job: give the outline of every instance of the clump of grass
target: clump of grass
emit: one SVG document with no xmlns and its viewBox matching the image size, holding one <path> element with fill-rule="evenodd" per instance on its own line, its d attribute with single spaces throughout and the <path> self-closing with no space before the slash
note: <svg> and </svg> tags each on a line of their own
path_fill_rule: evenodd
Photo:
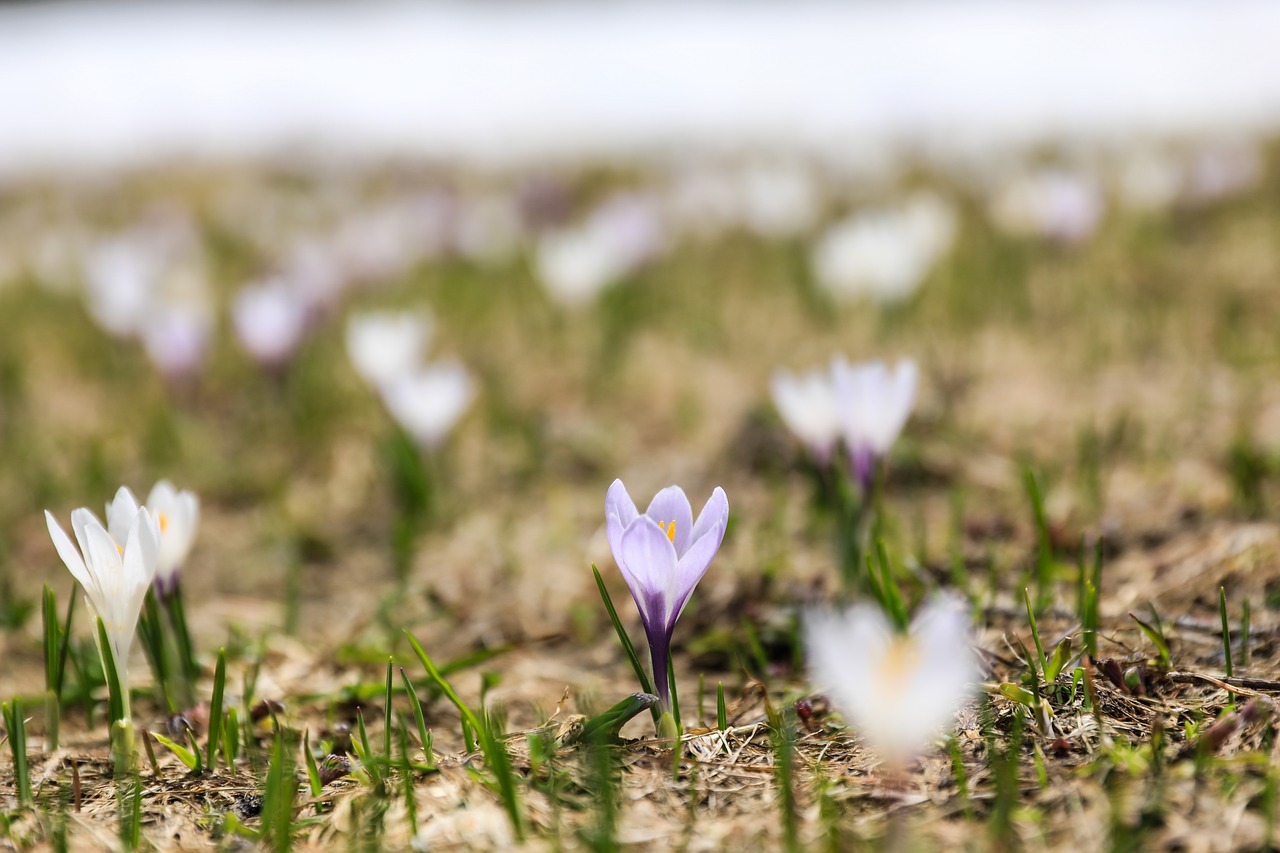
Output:
<svg viewBox="0 0 1280 853">
<path fill-rule="evenodd" d="M 523 816 L 517 791 L 515 776 L 505 744 L 496 730 L 496 717 L 487 709 L 482 709 L 478 714 L 460 699 L 451 685 L 440 672 L 415 637 L 406 630 L 405 635 L 418 658 L 435 684 L 461 715 L 464 741 L 471 741 L 472 735 L 477 736 L 491 774 L 517 839 L 523 840 L 525 833 Z"/>
</svg>

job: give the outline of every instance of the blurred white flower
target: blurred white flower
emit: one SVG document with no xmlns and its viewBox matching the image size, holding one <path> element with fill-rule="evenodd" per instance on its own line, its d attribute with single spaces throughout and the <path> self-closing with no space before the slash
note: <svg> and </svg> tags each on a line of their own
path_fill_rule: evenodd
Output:
<svg viewBox="0 0 1280 853">
<path fill-rule="evenodd" d="M 1261 178 L 1263 169 L 1262 155 L 1256 143 L 1244 138 L 1225 138 L 1203 143 L 1194 151 L 1190 161 L 1186 192 L 1186 199 L 1192 203 L 1212 202 L 1241 193 L 1255 186 Z"/>
<path fill-rule="evenodd" d="M 1151 145 L 1130 150 L 1121 159 L 1116 176 L 1116 190 L 1120 205 L 1127 209 L 1142 212 L 1161 212 L 1173 207 L 1183 190 L 1185 175 L 1180 161 L 1166 152 Z"/>
<path fill-rule="evenodd" d="M 606 287 L 616 282 L 625 273 L 625 266 L 618 255 L 595 231 L 582 227 L 548 232 L 537 242 L 535 263 L 538 277 L 551 296 L 562 305 L 573 306 L 587 303 Z"/>
<path fill-rule="evenodd" d="M 742 212 L 744 223 L 749 230 L 763 238 L 778 238 L 794 236 L 810 229 L 818 217 L 820 202 L 818 188 L 811 174 L 799 164 L 756 164 L 746 169 L 741 176 Z"/>
<path fill-rule="evenodd" d="M 553 298 L 567 307 L 587 303 L 606 287 L 617 283 L 656 255 L 665 244 L 664 228 L 657 203 L 642 194 L 619 193 L 599 205 L 580 226 L 546 232 L 537 243 L 535 261 L 538 277 Z"/>
<path fill-rule="evenodd" d="M 71 521 L 78 546 L 72 542 L 50 512 L 45 511 L 47 527 L 59 556 L 84 590 L 93 614 L 102 619 L 123 692 L 125 718 L 129 718 L 129 657 L 142 604 L 156 574 L 159 533 L 155 520 L 146 509 L 136 509 L 131 520 L 126 520 L 122 514 L 116 518 L 117 534 L 113 537 L 90 510 L 82 507 L 73 511 Z M 117 499 L 122 508 L 131 500 L 131 496 L 122 499 L 118 492 Z"/>
<path fill-rule="evenodd" d="M 678 233 L 699 238 L 714 237 L 737 226 L 741 218 L 741 200 L 740 187 L 732 173 L 703 163 L 689 165 L 674 172 L 666 189 L 664 201 L 667 211 Z"/>
<path fill-rule="evenodd" d="M 465 412 L 474 397 L 474 389 L 471 377 L 462 364 L 443 360 L 379 386 L 379 391 L 388 410 L 403 429 L 420 444 L 429 447 L 437 446 Z"/>
<path fill-rule="evenodd" d="M 810 611 L 805 620 L 806 645 L 811 675 L 815 685 L 828 691 L 833 703 L 883 759 L 899 767 L 922 751 L 938 732 L 954 722 L 954 715 L 969 696 L 980 675 L 970 647 L 970 624 L 962 602 L 941 597 L 925 605 L 913 621 L 908 634 L 896 634 L 880 608 L 859 604 L 841 613 Z"/>
<path fill-rule="evenodd" d="M 276 367 L 284 363 L 293 353 L 300 343 L 306 331 L 311 312 L 308 301 L 281 279 L 270 279 L 243 287 L 235 296 L 231 306 L 232 327 L 241 345 L 250 356 L 265 366 Z"/>
<path fill-rule="evenodd" d="M 423 312 L 398 311 L 373 311 L 350 315 L 346 328 L 346 348 L 355 370 L 371 385 L 378 387 L 414 371 L 422 362 L 431 335 L 432 325 L 430 317 Z"/>
<path fill-rule="evenodd" d="M 813 369 L 797 376 L 781 370 L 774 374 L 771 384 L 772 397 L 778 412 L 789 429 L 811 452 L 819 464 L 825 464 L 830 460 L 841 431 L 841 422 L 835 390 L 830 370 Z"/>
<path fill-rule="evenodd" d="M 885 457 L 905 425 L 913 406 L 918 379 L 918 370 L 914 361 L 904 358 L 890 370 L 883 361 L 852 365 L 838 357 L 831 364 L 831 379 L 838 409 L 841 436 L 848 451 L 854 474 L 865 492 L 871 485 L 876 466 Z"/>
<path fill-rule="evenodd" d="M 146 500 L 146 507 L 155 519 L 159 533 L 159 543 L 155 581 L 159 594 L 166 595 L 174 591 L 178 581 L 178 576 L 193 545 L 199 518 L 199 500 L 195 494 L 187 490 L 178 491 L 168 480 L 160 480 L 153 487 Z"/>
<path fill-rule="evenodd" d="M 1019 176 L 1007 182 L 992 199 L 989 210 L 992 220 L 1001 231 L 1016 237 L 1035 237 L 1066 245 L 1079 244 L 1093 234 L 1104 213 L 1104 200 L 1097 182 L 1085 175 L 1060 169 L 1045 169 Z"/>
<path fill-rule="evenodd" d="M 158 274 L 158 260 L 134 241 L 124 238 L 116 238 L 92 250 L 85 261 L 85 278 L 87 307 L 95 322 L 112 335 L 126 337 L 136 333 L 141 327 L 149 310 Z"/>
<path fill-rule="evenodd" d="M 198 240 L 192 225 L 183 215 L 165 212 L 152 217 L 98 245 L 85 257 L 84 272 L 87 306 L 94 321 L 111 334 L 122 337 L 142 334 L 146 322 L 163 296 L 167 278 L 176 271 L 181 279 L 183 272 L 199 269 L 203 263 Z"/>
<path fill-rule="evenodd" d="M 917 193 L 900 206 L 858 213 L 832 226 L 819 240 L 812 253 L 812 266 L 817 281 L 826 291 L 838 298 L 866 296 L 883 301 L 901 300 L 914 292 L 941 256 L 949 249 L 954 238 L 955 218 L 952 208 L 938 196 L 927 193 Z"/>
</svg>

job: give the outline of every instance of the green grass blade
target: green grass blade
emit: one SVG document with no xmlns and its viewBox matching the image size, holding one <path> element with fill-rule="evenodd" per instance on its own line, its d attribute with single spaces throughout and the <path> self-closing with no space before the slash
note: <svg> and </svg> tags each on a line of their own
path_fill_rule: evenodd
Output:
<svg viewBox="0 0 1280 853">
<path fill-rule="evenodd" d="M 225 649 L 219 649 L 215 670 L 213 691 L 210 709 L 208 739 L 207 765 L 211 769 L 216 768 L 217 752 L 224 727 L 224 699 L 226 668 L 226 658 Z"/>
<path fill-rule="evenodd" d="M 1040 673 L 1045 674 L 1048 666 L 1042 643 L 1038 632 L 1038 628 L 1035 616 L 1035 610 L 1032 605 L 1031 597 L 1028 589 L 1024 588 L 1024 601 L 1034 643 L 1037 653 L 1037 668 Z M 1049 680 L 1046 674 L 1045 681 Z"/>
<path fill-rule="evenodd" d="M 56 601 L 56 592 L 47 584 L 43 586 L 42 601 L 42 622 L 44 643 L 43 647 L 45 670 L 45 682 L 46 690 L 56 692 L 58 681 L 57 671 L 60 630 Z"/>
<path fill-rule="evenodd" d="M 516 790 L 514 770 L 504 742 L 496 735 L 492 717 L 486 711 L 484 723 L 478 730 L 486 760 L 496 779 L 500 795 L 517 840 L 523 842 L 525 833 L 518 795 Z"/>
<path fill-rule="evenodd" d="M 99 617 L 97 621 L 98 642 L 108 688 L 109 702 L 109 722 L 113 728 L 117 722 L 126 720 L 128 716 L 128 697 L 124 695 L 110 641 L 103 620 Z"/>
<path fill-rule="evenodd" d="M 62 626 L 57 671 L 57 679 L 53 689 L 61 697 L 70 649 L 70 640 L 72 619 L 75 608 L 76 601 L 75 586 L 68 600 L 66 615 Z"/>
<path fill-rule="evenodd" d="M 469 724 L 474 731 L 479 731 L 481 727 L 476 715 L 458 696 L 450 684 L 438 670 L 419 642 L 406 628 L 404 632 L 412 648 L 429 675 L 440 690 L 459 712 L 465 722 Z"/>
<path fill-rule="evenodd" d="M 197 752 L 157 732 L 151 732 L 152 737 L 172 752 L 190 770 L 195 771 L 200 763 Z"/>
<path fill-rule="evenodd" d="M 303 736 L 302 749 L 307 772 L 309 786 L 312 798 L 318 798 L 322 792 L 322 782 L 318 766 L 312 752 L 309 737 L 309 730 L 305 730 Z"/>
<path fill-rule="evenodd" d="M 728 727 L 728 718 L 723 683 L 719 682 L 717 688 L 717 722 L 719 731 L 725 731 Z"/>
<path fill-rule="evenodd" d="M 616 633 L 644 693 L 656 693 L 652 682 L 645 670 L 621 622 L 602 577 L 597 567 L 592 563 L 592 569 L 598 591 L 605 606 Z M 653 717 L 656 723 L 659 713 L 656 705 L 652 710 Z"/>
<path fill-rule="evenodd" d="M 1234 673 L 1227 608 L 1225 593 L 1225 588 L 1220 586 L 1219 606 L 1221 623 L 1222 641 L 1225 660 L 1225 673 L 1228 678 L 1232 677 Z"/>
<path fill-rule="evenodd" d="M 358 742 L 352 742 L 356 750 L 361 763 L 367 772 L 374 787 L 381 793 L 384 789 L 384 780 L 379 760 L 374 757 L 371 750 L 362 709 L 357 709 L 357 722 Z"/>
<path fill-rule="evenodd" d="M 1035 604 L 1036 612 L 1043 612 L 1052 602 L 1053 561 L 1052 546 L 1044 504 L 1042 491 L 1034 470 L 1028 465 L 1023 473 L 1024 487 L 1031 505 L 1038 544 L 1036 556 L 1035 573 L 1037 590 Z"/>
<path fill-rule="evenodd" d="M 263 806 L 261 814 L 261 830 L 268 847 L 277 853 L 288 853 L 292 844 L 292 811 L 297 789 L 293 766 L 290 760 L 292 753 L 285 748 L 283 730 L 277 722 L 275 730 L 263 797 Z"/>
<path fill-rule="evenodd" d="M 385 685 L 384 710 L 383 755 L 389 766 L 392 760 L 393 698 L 393 658 L 389 657 L 387 665 Z"/>
<path fill-rule="evenodd" d="M 233 706 L 227 712 L 224 719 L 224 754 L 229 768 L 234 768 L 239 753 L 240 741 L 240 728 L 238 710 Z"/>
<path fill-rule="evenodd" d="M 410 701 L 416 727 L 418 731 L 421 743 L 426 752 L 425 759 L 428 764 L 434 763 L 430 754 L 431 737 L 426 726 L 423 709 L 415 688 L 405 673 L 404 669 L 400 667 L 400 674 Z"/>
<path fill-rule="evenodd" d="M 26 725 L 21 700 L 16 697 L 12 703 L 0 706 L 2 710 L 9 741 L 14 770 L 14 782 L 20 806 L 30 807 L 35 804 L 30 782 L 29 766 L 26 743 Z"/>
<path fill-rule="evenodd" d="M 1131 612 L 1130 616 L 1139 626 L 1143 632 L 1156 648 L 1159 661 L 1161 666 L 1167 668 L 1170 664 L 1170 652 L 1168 644 L 1162 632 L 1150 623 L 1144 621 Z"/>
</svg>

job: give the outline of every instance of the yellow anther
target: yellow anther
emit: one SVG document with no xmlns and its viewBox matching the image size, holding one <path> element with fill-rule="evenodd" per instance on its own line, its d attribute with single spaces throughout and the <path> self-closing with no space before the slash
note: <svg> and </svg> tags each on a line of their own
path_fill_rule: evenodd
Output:
<svg viewBox="0 0 1280 853">
<path fill-rule="evenodd" d="M 660 526 L 666 534 L 669 540 L 674 544 L 674 539 L 676 532 L 676 522 L 674 521 L 668 522 L 659 521 Z"/>
<path fill-rule="evenodd" d="M 163 533 L 167 529 L 168 523 L 167 515 L 160 511 L 157 515 L 157 521 L 160 532 Z"/>
<path fill-rule="evenodd" d="M 890 641 L 878 668 L 878 675 L 881 683 L 892 691 L 899 692 L 904 689 L 908 680 L 921 663 L 919 649 L 908 637 L 896 637 Z"/>
</svg>

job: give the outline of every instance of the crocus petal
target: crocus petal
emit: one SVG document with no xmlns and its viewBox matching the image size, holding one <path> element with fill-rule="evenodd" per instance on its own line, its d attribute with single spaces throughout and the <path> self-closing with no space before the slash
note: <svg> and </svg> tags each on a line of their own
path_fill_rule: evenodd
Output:
<svg viewBox="0 0 1280 853">
<path fill-rule="evenodd" d="M 638 512 L 621 479 L 615 479 L 606 493 L 605 504 L 606 524 L 608 540 L 616 561 L 621 562 L 621 534 L 638 516 Z"/>
<path fill-rule="evenodd" d="M 130 582 L 137 583 L 145 589 L 154 580 L 160 544 L 160 533 L 158 524 L 154 516 L 146 508 L 140 508 L 135 515 L 135 521 L 131 528 L 127 545 L 123 551 L 126 559 L 133 553 L 138 554 L 139 562 L 124 566 Z"/>
<path fill-rule="evenodd" d="M 117 615 L 120 608 L 119 603 L 124 584 L 122 557 L 114 541 L 106 530 L 99 526 L 88 526 L 85 532 L 90 547 L 85 556 L 97 583 L 85 589 L 98 616 L 102 618 L 109 632 L 114 636 L 120 621 Z"/>
<path fill-rule="evenodd" d="M 71 514 L 71 523 L 77 543 L 86 560 L 89 558 L 89 543 L 86 531 L 88 527 L 102 527 L 101 523 L 93 512 L 86 508 L 82 507 L 73 510 Z"/>
<path fill-rule="evenodd" d="M 856 724 L 861 724 L 864 718 L 875 713 L 881 698 L 873 692 L 879 681 L 874 670 L 884 656 L 893 634 L 892 628 L 879 608 L 859 604 L 841 614 L 825 611 L 814 611 L 806 615 L 805 624 L 806 645 L 812 680 L 817 686 L 829 689 L 838 708 Z"/>
<path fill-rule="evenodd" d="M 50 512 L 45 510 L 47 526 L 56 550 L 66 566 L 80 584 L 86 588 L 93 582 L 87 570 L 81 554 Z"/>
<path fill-rule="evenodd" d="M 722 524 L 718 521 L 712 528 L 691 544 L 685 554 L 680 557 L 676 567 L 672 593 L 674 605 L 671 613 L 669 625 L 673 627 L 697 584 L 705 574 L 720 546 L 724 533 Z"/>
<path fill-rule="evenodd" d="M 649 621 L 659 625 L 667 624 L 667 614 L 672 611 L 672 603 L 667 597 L 671 582 L 676 572 L 677 558 L 675 548 L 661 527 L 647 516 L 641 516 L 625 530 L 621 538 L 621 558 L 619 566 L 638 606 Z"/>
<path fill-rule="evenodd" d="M 715 543 L 715 549 L 719 548 L 728 523 L 729 509 L 727 496 L 722 488 L 717 486 L 701 511 L 692 529 L 689 542 L 695 543 L 702 538 L 717 525 L 719 525 L 719 535 Z"/>
<path fill-rule="evenodd" d="M 178 491 L 169 481 L 161 480 L 152 489 L 146 504 L 153 518 L 160 527 L 159 550 L 157 561 L 157 583 L 160 587 L 159 591 L 164 592 L 186 559 L 194 541 L 199 515 L 199 502 L 195 495 L 188 491 Z"/>
<path fill-rule="evenodd" d="M 134 522 L 140 505 L 131 491 L 125 486 L 121 486 L 110 503 L 106 507 L 107 532 L 111 535 L 118 545 L 123 545 Z"/>
<path fill-rule="evenodd" d="M 678 486 L 673 485 L 664 488 L 655 495 L 644 514 L 654 521 L 669 526 L 674 524 L 675 528 L 673 543 L 677 554 L 683 554 L 690 542 L 693 521 L 691 506 L 683 490 Z"/>
</svg>

